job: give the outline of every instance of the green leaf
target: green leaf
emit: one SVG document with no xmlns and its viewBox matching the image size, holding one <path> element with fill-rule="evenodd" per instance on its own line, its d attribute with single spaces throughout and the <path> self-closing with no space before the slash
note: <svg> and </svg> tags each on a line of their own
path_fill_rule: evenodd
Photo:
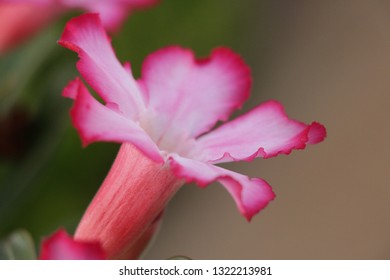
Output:
<svg viewBox="0 0 390 280">
<path fill-rule="evenodd" d="M 5 239 L 0 242 L 0 260 L 32 260 L 37 258 L 36 254 L 33 240 L 30 234 L 25 230 L 20 229 L 14 232 Z"/>
</svg>

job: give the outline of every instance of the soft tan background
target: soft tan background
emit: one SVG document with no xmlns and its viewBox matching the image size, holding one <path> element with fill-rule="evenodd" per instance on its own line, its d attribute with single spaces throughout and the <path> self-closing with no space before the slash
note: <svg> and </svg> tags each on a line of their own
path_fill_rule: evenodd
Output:
<svg viewBox="0 0 390 280">
<path fill-rule="evenodd" d="M 334 1 L 279 1 L 252 1 L 248 8 L 248 28 L 240 40 L 249 47 L 245 58 L 254 70 L 254 87 L 250 107 L 266 99 L 276 99 L 282 102 L 290 116 L 306 122 L 317 120 L 327 126 L 328 136 L 325 142 L 290 155 L 267 160 L 256 160 L 252 163 L 232 164 L 227 167 L 249 175 L 265 178 L 274 188 L 277 198 L 249 224 L 240 216 L 231 198 L 223 188 L 216 184 L 202 190 L 194 186 L 184 186 L 169 206 L 163 227 L 153 247 L 145 257 L 149 259 L 164 258 L 180 254 L 198 259 L 390 259 L 390 172 L 389 168 L 390 152 L 389 144 L 390 66 L 390 2 L 378 0 Z M 271 35 L 266 44 L 258 38 L 265 32 Z M 260 17 L 256 9 L 267 8 L 267 17 Z"/>
</svg>

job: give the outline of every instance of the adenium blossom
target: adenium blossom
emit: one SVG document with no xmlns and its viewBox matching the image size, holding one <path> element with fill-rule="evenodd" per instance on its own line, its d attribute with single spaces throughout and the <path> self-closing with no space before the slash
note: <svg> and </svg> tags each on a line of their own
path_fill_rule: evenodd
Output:
<svg viewBox="0 0 390 280">
<path fill-rule="evenodd" d="M 43 240 L 39 257 L 40 260 L 101 260 L 106 259 L 106 255 L 98 242 L 89 242 L 77 241 L 67 234 L 65 230 L 60 229 L 53 234 L 49 237 Z"/>
<path fill-rule="evenodd" d="M 117 59 L 97 14 L 88 14 L 76 18 L 67 23 L 59 44 L 77 53 L 79 57 L 77 67 L 82 77 L 103 100 L 103 105 L 94 98 L 80 79 L 75 79 L 64 90 L 63 95 L 75 100 L 71 111 L 72 121 L 85 145 L 98 141 L 110 141 L 123 143 L 109 173 L 81 221 L 74 236 L 79 240 L 99 240 L 110 258 L 132 258 L 134 245 L 148 229 L 172 196 L 186 182 L 194 182 L 203 187 L 215 181 L 220 182 L 232 196 L 241 214 L 249 220 L 269 203 L 275 196 L 268 183 L 261 178 L 251 178 L 215 165 L 219 163 L 244 160 L 249 162 L 255 158 L 267 158 L 282 154 L 289 154 L 292 150 L 305 148 L 307 144 L 316 144 L 325 138 L 325 129 L 320 123 L 307 124 L 288 118 L 281 104 L 275 101 L 270 101 L 256 107 L 242 116 L 223 124 L 212 130 L 219 121 L 227 121 L 232 112 L 241 107 L 248 98 L 251 85 L 250 71 L 239 55 L 226 48 L 216 48 L 207 59 L 195 59 L 192 51 L 176 46 L 164 48 L 148 56 L 143 64 L 141 78 L 137 80 L 133 78 L 129 63 L 122 65 Z"/>
<path fill-rule="evenodd" d="M 0 53 L 3 53 L 13 47 L 20 43 L 47 25 L 62 14 L 72 10 L 82 10 L 90 12 L 95 12 L 100 14 L 103 24 L 108 31 L 116 31 L 125 19 L 133 10 L 152 6 L 158 3 L 160 0 L 0 0 L 0 24 L 1 28 L 0 37 Z"/>
</svg>

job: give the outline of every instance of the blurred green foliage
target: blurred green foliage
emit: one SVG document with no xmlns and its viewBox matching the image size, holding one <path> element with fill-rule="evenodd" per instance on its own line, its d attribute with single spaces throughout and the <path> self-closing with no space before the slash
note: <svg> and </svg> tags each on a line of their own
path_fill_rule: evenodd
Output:
<svg viewBox="0 0 390 280">
<path fill-rule="evenodd" d="M 29 44 L 0 59 L 0 77 L 5 77 L 14 83 L 8 82 L 0 78 L 0 105 L 7 107 L 0 112 L 3 120 L 15 106 L 25 111 L 26 131 L 22 136 L 24 144 L 17 155 L 0 157 L 0 236 L 4 236 L 16 228 L 24 228 L 31 232 L 36 243 L 59 227 L 64 227 L 72 233 L 88 204 L 104 178 L 120 145 L 108 143 L 99 143 L 93 144 L 84 149 L 75 130 L 71 125 L 68 111 L 72 102 L 61 97 L 61 90 L 77 73 L 75 69 L 76 55 L 56 45 L 55 42 L 59 37 L 67 19 L 63 19 L 43 32 Z M 172 0 L 162 0 L 161 4 L 151 9 L 135 12 L 117 34 L 112 34 L 114 48 L 121 62 L 131 61 L 133 71 L 138 78 L 143 59 L 151 52 L 168 45 L 179 45 L 193 49 L 198 56 L 207 56 L 213 48 L 223 45 L 228 46 L 245 56 L 245 48 L 251 48 L 242 42 L 242 38 L 248 35 L 251 17 L 262 16 L 261 1 L 253 0 L 196 0 L 192 1 Z M 5 106 L 7 100 L 11 105 Z"/>
<path fill-rule="evenodd" d="M 17 230 L 10 235 L 5 239 L 0 242 L 0 260 L 32 260 L 37 259 L 34 242 L 31 236 L 27 231 L 23 230 Z"/>
</svg>

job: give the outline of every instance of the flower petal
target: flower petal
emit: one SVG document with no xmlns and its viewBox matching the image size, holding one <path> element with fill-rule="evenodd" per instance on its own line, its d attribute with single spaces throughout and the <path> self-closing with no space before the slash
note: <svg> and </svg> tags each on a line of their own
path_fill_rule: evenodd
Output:
<svg viewBox="0 0 390 280">
<path fill-rule="evenodd" d="M 198 144 L 202 148 L 204 160 L 214 163 L 236 160 L 251 160 L 257 157 L 269 158 L 281 154 L 288 154 L 294 149 L 304 149 L 307 144 L 314 144 L 320 142 L 325 138 L 326 134 L 325 128 L 320 124 L 315 122 L 309 125 L 293 120 L 288 118 L 281 104 L 275 101 L 269 101 L 255 108 L 246 114 L 238 118 L 223 125 L 210 133 L 203 136 L 198 139 Z"/>
<path fill-rule="evenodd" d="M 111 0 L 107 1 L 85 0 L 82 1 L 78 0 L 61 0 L 62 4 L 70 8 L 81 8 L 85 10 L 90 12 L 99 13 L 103 24 L 105 28 L 109 31 L 115 31 L 119 28 L 121 24 L 130 13 L 135 9 L 144 8 L 157 4 L 158 0 Z"/>
<path fill-rule="evenodd" d="M 219 48 L 214 50 L 209 59 L 195 60 L 192 51 L 178 47 L 169 47 L 160 50 L 147 57 L 142 68 L 142 82 L 148 93 L 148 105 L 159 117 L 160 126 L 155 139 L 162 139 L 173 127 L 176 131 L 182 129 L 188 138 L 193 138 L 211 129 L 218 120 L 226 120 L 234 110 L 241 107 L 244 101 L 248 98 L 251 82 L 249 69 L 238 55 L 226 48 Z"/>
<path fill-rule="evenodd" d="M 162 162 L 163 160 L 156 145 L 145 132 L 141 129 L 139 125 L 122 115 L 119 111 L 114 109 L 118 106 L 114 103 L 104 106 L 93 98 L 80 80 L 76 79 L 70 83 L 64 90 L 63 95 L 70 98 L 75 99 L 74 105 L 71 111 L 72 121 L 79 133 L 84 146 L 92 142 L 98 141 L 127 142 L 131 143 L 151 159 L 157 162 Z"/>
<path fill-rule="evenodd" d="M 202 187 L 203 187 L 215 181 L 219 181 L 228 191 L 234 199 L 241 214 L 245 216 L 248 221 L 261 210 L 266 207 L 269 202 L 275 198 L 275 196 L 271 188 L 266 181 L 258 178 L 251 179 L 241 174 L 233 172 L 217 166 L 186 158 L 181 157 L 175 154 L 171 154 L 169 160 L 172 171 L 175 175 L 186 180 L 188 182 L 195 182 Z"/>
<path fill-rule="evenodd" d="M 121 111 L 128 117 L 137 120 L 140 112 L 144 109 L 144 103 L 136 81 L 132 78 L 119 62 L 116 57 L 103 27 L 97 14 L 86 14 L 73 19 L 68 22 L 58 44 L 78 53 L 80 59 L 77 64 L 77 68 L 83 77 L 92 88 L 108 103 L 116 103 Z"/>
<path fill-rule="evenodd" d="M 41 250 L 39 258 L 41 260 L 101 260 L 106 259 L 105 253 L 98 242 L 90 242 L 76 241 L 65 232 L 67 231 L 60 229 L 48 238 L 42 242 Z"/>
</svg>

